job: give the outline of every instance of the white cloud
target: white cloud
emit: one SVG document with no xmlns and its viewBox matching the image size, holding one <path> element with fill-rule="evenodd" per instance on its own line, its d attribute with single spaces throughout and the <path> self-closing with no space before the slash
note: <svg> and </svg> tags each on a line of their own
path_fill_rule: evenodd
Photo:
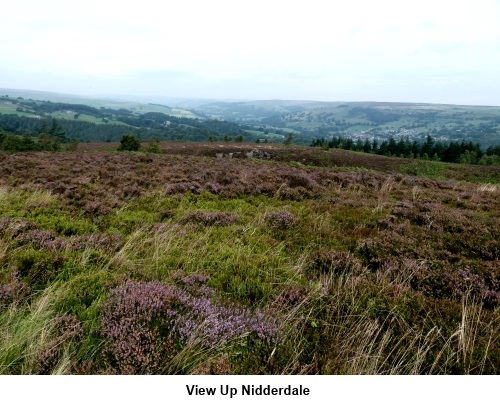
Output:
<svg viewBox="0 0 500 405">
<path fill-rule="evenodd" d="M 86 83 L 93 82 L 92 91 L 118 92 L 129 93 L 133 90 L 144 94 L 176 91 L 175 96 L 184 96 L 183 91 L 193 93 L 198 89 L 202 98 L 222 94 L 236 98 L 261 97 L 275 98 L 370 99 L 383 100 L 393 96 L 410 101 L 416 97 L 423 101 L 435 99 L 432 86 L 436 79 L 450 92 L 450 102 L 460 102 L 454 87 L 459 82 L 464 93 L 477 88 L 476 76 L 495 81 L 489 87 L 498 88 L 498 79 L 492 72 L 500 70 L 499 2 L 493 0 L 461 1 L 432 1 L 406 2 L 393 0 L 307 1 L 266 1 L 258 0 L 242 2 L 218 0 L 206 1 L 123 1 L 88 0 L 84 2 L 19 0 L 2 5 L 2 14 L 7 17 L 0 27 L 0 46 L 0 87 L 14 87 L 10 83 L 35 85 L 46 90 L 54 83 L 48 78 L 61 77 L 59 87 L 66 86 L 68 92 L 90 91 Z M 500 98 L 483 86 L 484 98 L 500 104 Z"/>
</svg>

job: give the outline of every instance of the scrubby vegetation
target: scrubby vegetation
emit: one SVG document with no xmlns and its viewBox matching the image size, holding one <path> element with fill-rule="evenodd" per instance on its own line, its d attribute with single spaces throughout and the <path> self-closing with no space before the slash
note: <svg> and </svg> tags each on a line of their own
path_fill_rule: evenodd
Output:
<svg viewBox="0 0 500 405">
<path fill-rule="evenodd" d="M 500 168 L 394 158 L 335 150 L 262 144 L 158 143 L 154 152 L 118 153 L 116 144 L 82 144 L 74 152 L 26 152 L 7 154 L 0 152 L 0 371 L 5 374 L 30 373 L 127 374 L 156 373 L 239 374 L 367 374 L 497 374 L 500 361 Z M 267 153 L 244 154 L 257 149 Z"/>
</svg>

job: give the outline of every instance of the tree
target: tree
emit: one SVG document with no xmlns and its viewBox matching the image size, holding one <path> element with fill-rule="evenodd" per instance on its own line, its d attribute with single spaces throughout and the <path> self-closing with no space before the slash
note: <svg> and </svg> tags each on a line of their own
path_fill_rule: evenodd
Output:
<svg viewBox="0 0 500 405">
<path fill-rule="evenodd" d="M 425 142 L 422 146 L 422 151 L 421 149 L 422 154 L 426 153 L 429 156 L 431 156 L 434 148 L 434 139 L 429 135 L 428 135 Z"/>
<path fill-rule="evenodd" d="M 49 132 L 49 133 L 52 137 L 56 137 L 61 142 L 66 142 L 67 140 L 64 129 L 61 126 L 56 120 L 55 118 L 52 118 L 51 128 Z"/>
<path fill-rule="evenodd" d="M 119 151 L 138 151 L 140 147 L 140 140 L 136 137 L 134 135 L 128 134 L 124 134 L 121 139 L 120 141 L 120 145 L 118 148 Z"/>
<path fill-rule="evenodd" d="M 148 153 L 160 153 L 161 151 L 159 145 L 159 140 L 157 139 L 153 140 L 151 140 L 148 144 L 146 151 Z"/>
<path fill-rule="evenodd" d="M 393 155 L 397 153 L 397 143 L 394 137 L 391 136 L 389 139 L 388 148 L 388 153 L 389 155 Z"/>
<path fill-rule="evenodd" d="M 2 144 L 0 145 L 2 150 L 4 150 L 8 152 L 16 152 L 20 151 L 20 142 L 18 137 L 14 135 L 8 135 L 4 136 L 3 139 Z"/>
<path fill-rule="evenodd" d="M 39 128 L 38 134 L 47 134 L 49 133 L 47 121 L 45 120 L 44 120 L 41 125 L 40 130 Z"/>
<path fill-rule="evenodd" d="M 443 161 L 448 162 L 456 163 L 459 161 L 461 153 L 461 148 L 459 143 L 455 141 L 453 141 L 449 143 L 448 147 L 444 150 L 442 158 Z"/>
<path fill-rule="evenodd" d="M 357 151 L 362 151 L 363 149 L 363 142 L 359 137 L 354 145 L 354 150 Z"/>
<path fill-rule="evenodd" d="M 366 139 L 363 145 L 363 151 L 366 153 L 370 153 L 372 150 L 372 144 L 369 139 Z"/>
<path fill-rule="evenodd" d="M 59 138 L 51 136 L 47 134 L 43 133 L 41 133 L 38 137 L 38 142 L 41 147 L 42 150 L 55 151 L 61 150 L 60 149 L 60 143 Z"/>
<path fill-rule="evenodd" d="M 293 143 L 293 133 L 289 133 L 287 137 L 284 142 L 285 145 L 292 145 Z"/>
<path fill-rule="evenodd" d="M 378 154 L 386 156 L 389 154 L 389 145 L 387 140 L 384 140 L 381 144 L 379 149 Z"/>
</svg>

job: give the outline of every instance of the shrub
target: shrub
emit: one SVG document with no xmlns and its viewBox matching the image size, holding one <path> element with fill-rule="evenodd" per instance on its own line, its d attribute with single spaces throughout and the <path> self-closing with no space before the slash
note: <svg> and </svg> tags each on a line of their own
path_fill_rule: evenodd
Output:
<svg viewBox="0 0 500 405">
<path fill-rule="evenodd" d="M 202 186 L 199 183 L 195 182 L 181 182 L 177 183 L 169 184 L 165 187 L 165 189 L 166 194 L 183 194 L 189 192 L 191 192 L 195 194 L 200 194 L 203 190 Z"/>
<path fill-rule="evenodd" d="M 285 178 L 291 188 L 302 187 L 308 190 L 312 190 L 316 187 L 316 183 L 308 174 L 304 172 L 298 173 L 290 173 L 285 176 Z"/>
<path fill-rule="evenodd" d="M 118 148 L 119 151 L 138 151 L 140 147 L 140 140 L 136 137 L 134 135 L 126 134 L 124 135 L 123 135 L 120 141 L 120 144 Z"/>
<path fill-rule="evenodd" d="M 296 219 L 294 215 L 288 211 L 284 210 L 279 211 L 274 211 L 266 213 L 265 218 L 266 222 L 272 229 L 281 230 L 285 230 L 290 228 L 294 226 L 296 222 Z"/>
<path fill-rule="evenodd" d="M 78 147 L 78 141 L 74 139 L 72 139 L 66 144 L 65 149 L 67 151 L 72 151 L 70 152 L 77 151 Z"/>
<path fill-rule="evenodd" d="M 108 301 L 104 304 L 101 332 L 106 341 L 103 353 L 111 372 L 120 374 L 159 373 L 165 370 L 169 361 L 190 341 L 207 348 L 215 348 L 231 340 L 250 333 L 264 342 L 276 342 L 278 329 L 274 322 L 259 311 L 252 312 L 248 309 L 223 305 L 215 301 L 212 289 L 204 288 L 198 296 L 189 293 L 187 289 L 176 286 L 166 286 L 156 282 L 133 282 L 129 281 L 111 291 Z M 191 278 L 185 282 L 191 287 L 199 281 Z"/>
<path fill-rule="evenodd" d="M 414 273 L 411 279 L 411 284 L 414 289 L 421 292 L 430 297 L 461 300 L 464 296 L 468 296 L 488 309 L 494 309 L 500 302 L 500 294 L 498 289 L 486 282 L 485 278 L 478 274 L 474 273 L 467 267 L 459 270 L 451 272 L 445 268 L 430 269 L 425 267 Z"/>
<path fill-rule="evenodd" d="M 171 219 L 175 217 L 175 210 L 170 209 L 166 209 L 164 210 L 163 210 L 159 213 L 160 221 L 165 221 Z"/>
<path fill-rule="evenodd" d="M 0 284 L 0 309 L 9 306 L 11 303 L 19 301 L 25 297 L 29 293 L 29 289 L 27 285 L 19 279 L 17 274 L 15 272 L 7 284 Z"/>
<path fill-rule="evenodd" d="M 161 151 L 159 145 L 159 141 L 157 140 L 153 140 L 148 143 L 146 150 L 147 153 L 161 153 Z"/>
<path fill-rule="evenodd" d="M 48 231 L 34 229 L 24 234 L 19 235 L 17 239 L 18 243 L 23 244 L 32 244 L 35 248 L 40 249 L 44 249 L 57 251 L 61 251 L 68 247 L 68 244 L 66 240 L 60 237 L 58 237 L 54 231 Z"/>
<path fill-rule="evenodd" d="M 276 297 L 275 302 L 280 305 L 287 307 L 292 307 L 298 304 L 304 300 L 307 296 L 308 292 L 307 288 L 303 286 L 294 286 L 296 287 L 291 287 L 284 290 L 281 294 Z"/>
<path fill-rule="evenodd" d="M 93 200 L 95 201 L 90 201 L 84 206 L 84 210 L 87 215 L 94 218 L 113 214 L 114 210 L 102 202 L 101 201 L 97 201 Z"/>
<path fill-rule="evenodd" d="M 12 219 L 8 217 L 4 217 L 0 219 L 0 236 L 8 235 L 13 238 L 17 238 L 24 233 L 37 228 L 37 227 L 34 223 L 20 219 Z"/>
<path fill-rule="evenodd" d="M 338 275 L 346 273 L 357 273 L 361 271 L 362 267 L 361 262 L 350 253 L 346 252 L 331 250 L 320 250 L 313 257 L 308 269 L 308 275 L 314 279 L 321 274 L 331 274 Z"/>
<path fill-rule="evenodd" d="M 58 363 L 66 347 L 73 342 L 79 341 L 83 336 L 83 326 L 73 315 L 57 315 L 53 321 L 53 329 L 55 333 L 45 346 L 42 351 L 38 356 L 37 363 L 35 370 L 38 374 L 47 374 L 51 373 Z"/>
<path fill-rule="evenodd" d="M 60 255 L 50 252 L 30 248 L 19 252 L 15 257 L 15 261 L 20 278 L 32 287 L 36 289 L 45 287 L 47 284 L 55 278 L 58 272 L 64 266 L 64 258 Z"/>
</svg>

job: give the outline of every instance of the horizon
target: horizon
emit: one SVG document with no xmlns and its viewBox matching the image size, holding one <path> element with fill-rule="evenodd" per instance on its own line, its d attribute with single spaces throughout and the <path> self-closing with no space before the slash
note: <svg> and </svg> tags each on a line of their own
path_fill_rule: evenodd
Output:
<svg viewBox="0 0 500 405">
<path fill-rule="evenodd" d="M 233 103 L 272 102 L 326 103 L 324 104 L 333 103 L 363 103 L 386 104 L 432 105 L 452 106 L 463 107 L 484 107 L 491 108 L 500 107 L 500 105 L 482 104 L 464 104 L 442 103 L 437 103 L 421 101 L 393 101 L 371 100 L 323 100 L 301 99 L 281 99 L 277 98 L 263 99 L 239 99 L 196 97 L 182 97 L 156 96 L 124 94 L 83 94 L 56 92 L 48 90 L 42 90 L 14 88 L 0 88 L 0 97 L 7 96 L 12 97 L 8 92 L 16 92 L 37 93 L 65 97 L 74 97 L 92 100 L 106 100 L 120 102 L 134 102 L 148 104 L 164 104 L 159 101 L 153 99 L 163 99 L 165 103 L 170 99 L 173 100 L 196 101 L 219 102 Z M 47 99 L 39 99 L 36 101 L 51 101 Z M 169 106 L 175 106 L 174 104 Z M 168 104 L 163 105 L 168 106 Z"/>
<path fill-rule="evenodd" d="M 305 8 L 301 2 L 290 2 L 285 5 L 260 1 L 235 5 L 232 1 L 218 0 L 208 3 L 196 0 L 164 5 L 152 0 L 144 0 L 138 8 L 133 2 L 99 2 L 95 0 L 70 6 L 63 0 L 48 0 L 42 3 L 32 0 L 21 0 L 5 4 L 3 14 L 10 17 L 0 27 L 0 35 L 10 40 L 0 43 L 0 87 L 26 89 L 94 97 L 109 94 L 121 96 L 215 99 L 262 100 L 360 101 L 500 106 L 500 80 L 497 72 L 500 65 L 500 30 L 496 22 L 500 19 L 500 4 L 492 0 L 461 0 L 436 2 L 425 0 L 416 4 L 385 0 L 375 3 L 365 0 L 354 0 L 346 4 L 334 4 L 318 0 L 312 0 Z"/>
</svg>

